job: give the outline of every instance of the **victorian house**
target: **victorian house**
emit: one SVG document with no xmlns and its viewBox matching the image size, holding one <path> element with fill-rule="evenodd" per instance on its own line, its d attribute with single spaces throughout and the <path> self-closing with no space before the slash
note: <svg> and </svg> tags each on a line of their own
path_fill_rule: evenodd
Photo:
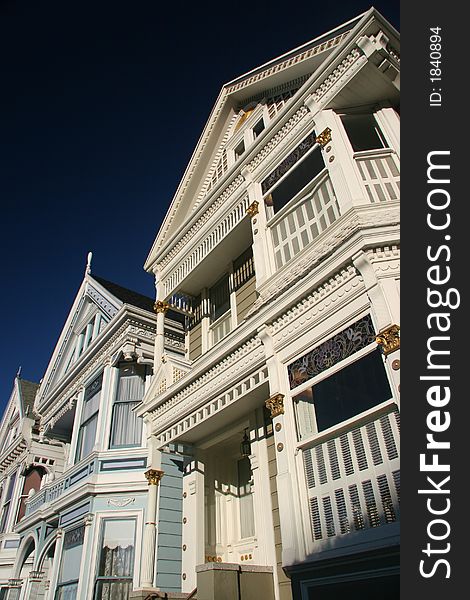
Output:
<svg viewBox="0 0 470 600">
<path fill-rule="evenodd" d="M 164 461 L 183 460 L 180 585 L 183 591 L 202 600 L 252 598 L 277 599 L 351 596 L 393 598 L 397 595 L 400 508 L 399 425 L 399 39 L 397 31 L 374 9 L 223 86 L 144 266 L 155 278 L 157 316 L 153 374 L 137 412 L 148 423 L 150 467 L 166 479 Z M 164 345 L 165 320 L 171 310 L 181 315 L 184 354 L 169 354 Z M 146 555 L 161 559 L 155 532 L 149 532 L 144 543 Z M 150 583 L 150 564 L 144 582 Z M 44 399 L 36 405 L 44 413 Z"/>
<path fill-rule="evenodd" d="M 170 591 L 180 589 L 181 521 L 181 486 L 182 458 L 174 455 L 164 455 L 158 470 L 148 469 L 147 432 L 145 422 L 134 411 L 150 385 L 154 350 L 155 326 L 154 300 L 91 274 L 90 263 L 40 385 L 32 384 L 18 377 L 1 426 L 1 463 L 2 491 L 0 574 L 3 598 L 26 600 L 127 600 L 130 590 L 140 587 L 144 577 L 150 577 L 148 584 Z M 168 313 L 162 333 L 164 350 L 175 361 L 184 354 L 184 335 L 181 315 Z M 143 555 L 142 547 L 145 526 L 155 533 L 157 504 L 148 504 L 148 497 L 155 498 L 159 482 L 160 527 L 155 542 L 159 560 Z M 150 563 L 151 575 L 141 565 Z M 160 483 L 160 471 L 165 471 L 165 479 Z"/>
</svg>

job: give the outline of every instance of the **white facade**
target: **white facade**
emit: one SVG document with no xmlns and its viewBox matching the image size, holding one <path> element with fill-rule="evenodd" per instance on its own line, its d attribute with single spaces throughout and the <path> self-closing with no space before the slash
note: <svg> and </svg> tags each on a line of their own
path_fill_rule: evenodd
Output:
<svg viewBox="0 0 470 600">
<path fill-rule="evenodd" d="M 369 565 L 380 585 L 392 592 L 396 585 L 399 512 L 398 418 L 399 414 L 399 42 L 397 32 L 373 9 L 359 18 L 225 85 L 211 114 L 144 267 L 156 276 L 157 330 L 169 307 L 186 315 L 186 355 L 173 362 L 156 342 L 155 374 L 139 411 L 150 424 L 152 443 L 163 452 L 176 443 L 184 454 L 182 589 L 189 593 L 197 587 L 196 567 L 212 562 L 273 567 L 275 599 L 311 597 L 329 560 L 343 565 L 345 556 L 384 557 L 383 564 Z M 247 457 L 242 454 L 241 445 L 245 432 L 251 442 Z"/>
</svg>

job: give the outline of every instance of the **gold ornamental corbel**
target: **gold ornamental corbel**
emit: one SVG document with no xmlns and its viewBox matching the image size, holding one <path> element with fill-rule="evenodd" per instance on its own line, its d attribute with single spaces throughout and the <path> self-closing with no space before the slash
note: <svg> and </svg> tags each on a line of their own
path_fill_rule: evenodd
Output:
<svg viewBox="0 0 470 600">
<path fill-rule="evenodd" d="M 386 356 L 399 349 L 400 347 L 400 334 L 399 336 L 400 328 L 398 325 L 394 324 L 379 332 L 376 338 L 376 342 L 380 347 L 384 355 Z"/>
<path fill-rule="evenodd" d="M 280 415 L 284 414 L 284 405 L 283 403 L 284 399 L 284 395 L 280 393 L 274 395 L 265 401 L 265 406 L 270 412 L 272 419 Z"/>
<path fill-rule="evenodd" d="M 331 129 L 327 126 L 316 138 L 316 142 L 322 146 L 323 147 L 324 147 L 330 142 L 332 138 L 331 133 Z"/>
<path fill-rule="evenodd" d="M 170 305 L 166 302 L 161 300 L 157 300 L 154 304 L 154 310 L 158 315 L 158 313 L 162 313 L 164 314 L 170 309 Z"/>
</svg>

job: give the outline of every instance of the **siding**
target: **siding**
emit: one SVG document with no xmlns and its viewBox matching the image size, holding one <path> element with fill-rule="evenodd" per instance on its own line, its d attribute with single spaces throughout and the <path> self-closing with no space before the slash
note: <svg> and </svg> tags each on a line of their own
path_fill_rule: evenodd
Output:
<svg viewBox="0 0 470 600">
<path fill-rule="evenodd" d="M 251 307 L 257 299 L 256 284 L 256 278 L 252 277 L 240 288 L 236 292 L 237 320 L 238 324 L 243 320 Z"/>
<path fill-rule="evenodd" d="M 200 323 L 189 332 L 189 359 L 194 360 L 201 355 L 202 351 L 202 324 Z"/>
<path fill-rule="evenodd" d="M 181 592 L 182 512 L 182 457 L 162 453 L 162 468 L 165 473 L 160 484 L 160 493 L 158 523 L 157 570 L 156 586 L 163 591 L 170 592 Z"/>
<path fill-rule="evenodd" d="M 271 497 L 271 503 L 273 515 L 274 535 L 277 567 L 277 571 L 279 586 L 279 594 L 280 600 L 292 600 L 291 583 L 289 578 L 287 577 L 282 568 L 282 544 L 278 498 L 276 478 L 277 474 L 277 468 L 275 450 L 275 443 L 274 436 L 270 436 L 267 440 L 268 462 Z"/>
</svg>

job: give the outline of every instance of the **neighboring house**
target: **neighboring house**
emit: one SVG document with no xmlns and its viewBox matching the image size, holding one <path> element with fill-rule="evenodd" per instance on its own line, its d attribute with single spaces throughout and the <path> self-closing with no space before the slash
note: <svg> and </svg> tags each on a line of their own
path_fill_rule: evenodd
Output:
<svg viewBox="0 0 470 600">
<path fill-rule="evenodd" d="M 27 410 L 21 402 L 26 383 L 18 378 L 2 426 L 2 436 L 18 422 L 18 435 L 9 438 L 1 455 L 3 476 L 2 517 L 6 533 L 2 534 L 2 581 L 8 583 L 8 599 L 40 600 L 127 600 L 130 589 L 140 587 L 144 523 L 150 520 L 155 528 L 156 510 L 150 516 L 147 508 L 150 489 L 158 474 L 146 466 L 153 461 L 148 455 L 145 423 L 134 410 L 148 388 L 152 373 L 156 319 L 152 299 L 92 275 L 89 265 L 40 385 L 34 401 L 29 387 Z M 181 521 L 181 459 L 166 455 L 158 466 L 166 475 L 159 488 L 164 526 L 172 530 L 168 535 L 157 535 L 156 543 L 161 558 L 155 580 L 162 589 L 174 591 L 180 590 Z M 166 352 L 176 360 L 184 350 L 181 316 L 169 314 L 161 333 Z M 11 507 L 17 507 L 20 497 L 19 513 L 14 513 Z"/>
<path fill-rule="evenodd" d="M 162 335 L 156 337 L 154 373 L 138 412 L 148 422 L 154 469 L 159 470 L 158 455 L 184 458 L 182 517 L 182 589 L 188 593 L 198 587 L 198 598 L 244 598 L 244 586 L 258 588 L 258 598 L 279 600 L 363 595 L 365 590 L 379 598 L 397 598 L 400 470 L 399 465 L 399 36 L 393 27 L 373 9 L 348 23 L 224 85 L 144 266 L 156 279 L 157 331 L 163 331 L 165 315 L 172 309 L 185 317 L 185 355 L 171 356 L 164 351 Z M 149 529 L 142 552 L 152 559 L 143 567 L 146 586 L 152 581 L 154 560 L 158 567 L 162 555 Z"/>
<path fill-rule="evenodd" d="M 63 465 L 63 451 L 61 442 L 45 445 L 40 443 L 38 422 L 33 413 L 34 400 L 39 385 L 21 378 L 19 372 L 15 378 L 11 396 L 6 406 L 0 428 L 0 594 L 0 598 L 4 598 L 10 581 L 21 537 L 16 531 L 16 526 L 25 515 L 27 499 L 36 492 L 49 480 L 54 469 L 61 469 Z M 32 569 L 32 560 L 28 559 L 25 564 L 26 569 Z"/>
</svg>

